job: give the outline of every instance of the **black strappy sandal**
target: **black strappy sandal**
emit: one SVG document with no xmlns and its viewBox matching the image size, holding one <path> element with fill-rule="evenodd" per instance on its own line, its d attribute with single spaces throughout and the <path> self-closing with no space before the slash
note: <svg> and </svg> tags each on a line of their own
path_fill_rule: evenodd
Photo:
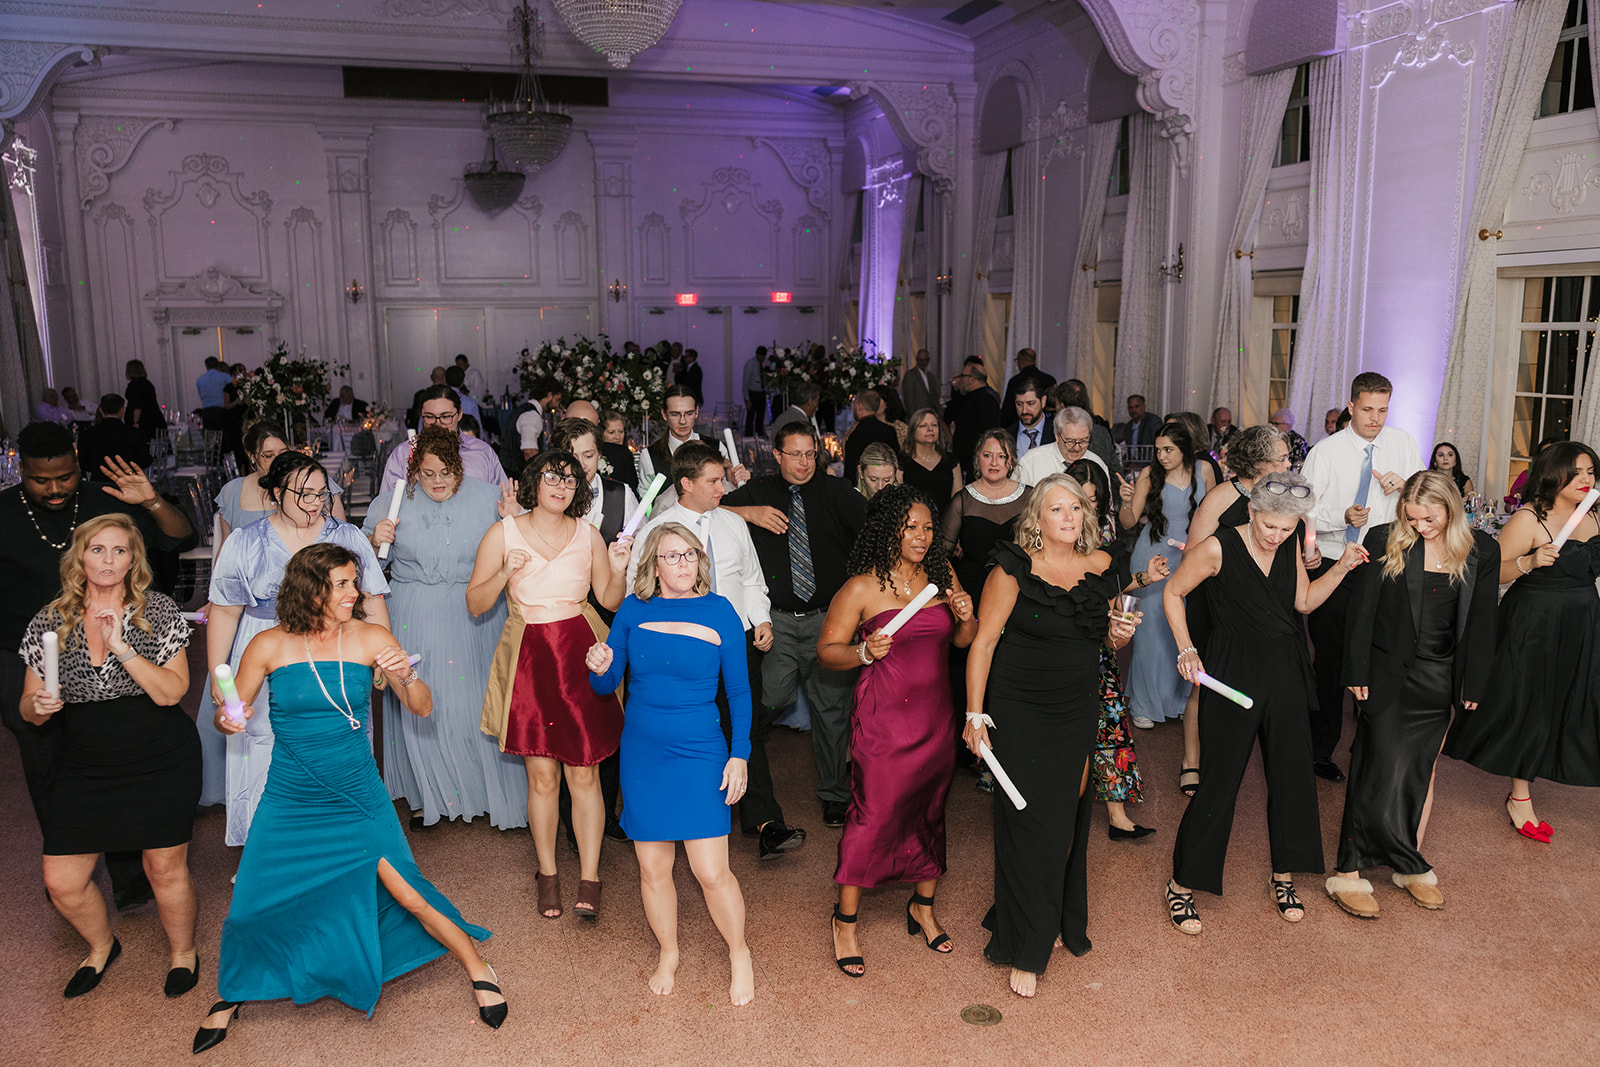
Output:
<svg viewBox="0 0 1600 1067">
<path fill-rule="evenodd" d="M 1271 879 L 1271 885 L 1274 893 L 1276 904 L 1281 916 L 1290 923 L 1297 923 L 1303 920 L 1305 913 L 1304 906 L 1296 894 L 1292 880 L 1283 880 Z M 1298 911 L 1298 916 L 1291 916 L 1290 911 Z"/>
<path fill-rule="evenodd" d="M 1188 797 L 1192 798 L 1196 795 L 1199 785 L 1199 777 L 1201 773 L 1199 768 L 1181 767 L 1179 777 L 1179 787 L 1181 792 Z M 1186 784 L 1183 780 L 1185 776 L 1192 774 L 1196 776 L 1196 782 Z"/>
<path fill-rule="evenodd" d="M 1165 894 L 1169 912 L 1169 917 L 1174 928 L 1187 935 L 1196 936 L 1202 932 L 1200 917 L 1194 903 L 1193 892 L 1178 893 L 1169 879 Z M 1192 922 L 1193 927 L 1188 926 Z"/>
<path fill-rule="evenodd" d="M 926 934 L 921 925 L 912 915 L 911 908 L 916 905 L 926 906 L 931 909 L 934 904 L 934 898 L 913 893 L 907 905 L 907 928 L 910 935 L 922 935 L 928 948 L 941 954 L 949 954 L 953 949 L 949 935 L 943 932 L 931 940 L 927 939 Z M 947 948 L 941 946 L 951 946 Z"/>
<path fill-rule="evenodd" d="M 852 978 L 859 978 L 864 976 L 865 962 L 862 956 L 857 955 L 841 958 L 836 957 L 836 964 L 842 973 Z M 833 909 L 833 920 L 841 923 L 852 924 L 857 923 L 858 915 L 852 914 L 847 916 L 840 912 L 837 903 Z M 862 972 L 854 972 L 846 969 L 851 966 L 861 966 Z"/>
</svg>

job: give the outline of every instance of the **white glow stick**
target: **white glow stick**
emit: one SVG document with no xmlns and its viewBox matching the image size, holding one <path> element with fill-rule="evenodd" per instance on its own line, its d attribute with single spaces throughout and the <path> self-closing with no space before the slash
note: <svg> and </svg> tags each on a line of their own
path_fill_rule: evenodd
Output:
<svg viewBox="0 0 1600 1067">
<path fill-rule="evenodd" d="M 736 466 L 739 465 L 739 454 L 736 446 L 732 428 L 724 428 L 724 441 L 730 463 Z"/>
<path fill-rule="evenodd" d="M 892 637 L 901 628 L 924 606 L 938 595 L 938 588 L 930 582 L 908 604 L 899 611 L 881 631 L 882 635 Z"/>
<path fill-rule="evenodd" d="M 1027 803 L 1015 785 L 1006 773 L 986 743 L 980 741 L 979 752 L 993 774 L 997 782 L 1002 788 L 1013 804 L 1019 811 L 1025 809 Z"/>
<path fill-rule="evenodd" d="M 1584 498 L 1563 526 L 1552 543 L 1558 551 L 1564 544 L 1584 517 L 1595 505 L 1600 499 L 1600 489 L 1591 487 L 1586 493 Z"/>
<path fill-rule="evenodd" d="M 1197 671 L 1195 677 L 1197 683 L 1212 690 L 1231 701 L 1246 709 L 1253 709 L 1253 699 L 1239 691 L 1221 682 L 1203 671 Z"/>
<path fill-rule="evenodd" d="M 1305 553 L 1308 555 L 1312 554 L 1316 547 L 1316 531 L 1308 523 L 1305 536 Z"/>
<path fill-rule="evenodd" d="M 407 431 L 408 437 L 408 442 L 414 442 L 417 435 L 417 431 L 409 427 Z"/>
<path fill-rule="evenodd" d="M 228 664 L 220 664 L 214 671 L 218 686 L 224 698 L 224 712 L 227 718 L 236 723 L 244 722 L 244 706 L 237 691 L 232 670 Z"/>
<path fill-rule="evenodd" d="M 1169 545 L 1176 548 L 1181 552 L 1186 550 L 1186 543 L 1170 538 L 1165 542 Z"/>
<path fill-rule="evenodd" d="M 666 477 L 662 474 L 657 472 L 643 495 L 636 509 L 630 517 L 619 535 L 619 539 L 634 537 L 648 513 L 649 508 L 666 484 Z"/>
<path fill-rule="evenodd" d="M 43 668 L 43 691 L 54 697 L 59 697 L 59 637 L 54 631 L 47 631 L 42 634 Z"/>
<path fill-rule="evenodd" d="M 198 625 L 206 624 L 208 621 L 208 613 L 204 610 L 197 612 L 183 612 L 182 616 L 185 620 Z"/>
<path fill-rule="evenodd" d="M 404 482 L 395 484 L 388 510 L 387 519 L 392 522 L 397 520 L 403 497 L 402 488 Z M 392 542 L 380 545 L 377 554 L 379 559 L 387 559 Z"/>
<path fill-rule="evenodd" d="M 408 662 L 413 666 L 419 665 L 422 659 L 422 654 L 419 653 L 415 654 L 411 654 L 408 658 Z"/>
<path fill-rule="evenodd" d="M 214 561 L 220 551 L 223 541 L 223 528 L 224 520 L 220 511 L 214 514 L 212 544 Z"/>
</svg>

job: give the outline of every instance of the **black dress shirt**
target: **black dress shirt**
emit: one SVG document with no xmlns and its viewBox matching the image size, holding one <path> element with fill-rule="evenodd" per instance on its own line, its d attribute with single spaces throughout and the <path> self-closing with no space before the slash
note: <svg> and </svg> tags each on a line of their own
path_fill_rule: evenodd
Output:
<svg viewBox="0 0 1600 1067">
<path fill-rule="evenodd" d="M 886 445 L 892 453 L 899 453 L 898 435 L 894 428 L 875 416 L 869 416 L 856 423 L 845 442 L 844 461 L 845 479 L 854 485 L 862 453 L 870 444 L 877 443 Z"/>
<path fill-rule="evenodd" d="M 846 563 L 865 519 L 866 499 L 842 479 L 819 473 L 799 489 L 805 506 L 816 591 L 810 600 L 800 600 L 793 589 L 789 534 L 777 535 L 751 523 L 749 528 L 767 583 L 770 604 L 774 609 L 797 612 L 825 609 L 847 578 Z M 789 483 L 778 474 L 756 478 L 722 499 L 724 507 L 769 506 L 791 515 L 792 500 Z"/>
</svg>

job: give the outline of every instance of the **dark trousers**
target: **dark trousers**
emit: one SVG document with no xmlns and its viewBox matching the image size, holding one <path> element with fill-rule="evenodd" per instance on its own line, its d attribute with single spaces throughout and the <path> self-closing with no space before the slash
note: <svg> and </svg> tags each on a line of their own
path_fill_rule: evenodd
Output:
<svg viewBox="0 0 1600 1067">
<path fill-rule="evenodd" d="M 0 719 L 17 740 L 25 782 L 41 829 L 44 824 L 49 793 L 54 783 L 62 756 L 61 723 L 54 721 L 41 725 L 33 725 L 22 718 L 19 707 L 27 668 L 19 655 L 13 650 L 0 650 Z M 106 853 L 107 866 L 114 892 L 132 888 L 144 875 L 141 852 Z"/>
<path fill-rule="evenodd" d="M 747 395 L 747 401 L 744 431 L 745 436 L 760 436 L 764 434 L 767 410 L 768 397 L 766 391 L 749 391 Z"/>
<path fill-rule="evenodd" d="M 1342 679 L 1346 623 L 1353 583 L 1348 578 L 1341 583 L 1321 606 L 1308 617 L 1308 629 L 1314 653 L 1314 671 L 1319 709 L 1310 713 L 1312 745 L 1315 759 L 1330 759 L 1341 738 L 1346 692 Z M 1325 559 L 1310 578 L 1318 578 L 1335 564 Z"/>
<path fill-rule="evenodd" d="M 767 822 L 783 822 L 783 812 L 776 798 L 765 745 L 766 740 L 779 709 L 766 707 L 762 699 L 762 654 L 755 647 L 752 629 L 745 632 L 747 665 L 752 701 L 752 717 L 750 731 L 751 752 L 747 767 L 748 779 L 746 792 L 739 804 L 740 825 L 742 832 L 753 833 Z M 725 737 L 732 743 L 732 729 L 730 711 L 724 687 L 719 683 L 717 701 Z"/>
</svg>

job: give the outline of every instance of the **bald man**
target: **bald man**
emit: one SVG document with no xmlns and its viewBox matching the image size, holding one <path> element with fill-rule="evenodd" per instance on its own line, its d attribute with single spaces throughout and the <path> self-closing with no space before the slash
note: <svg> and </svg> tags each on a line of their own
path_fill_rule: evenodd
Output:
<svg viewBox="0 0 1600 1067">
<path fill-rule="evenodd" d="M 565 416 L 569 418 L 581 418 L 594 424 L 597 429 L 597 440 L 602 456 L 611 467 L 606 476 L 627 486 L 637 496 L 639 491 L 637 466 L 633 455 L 625 445 L 606 442 L 601 438 L 600 413 L 594 404 L 586 400 L 576 400 L 566 405 Z"/>
</svg>

